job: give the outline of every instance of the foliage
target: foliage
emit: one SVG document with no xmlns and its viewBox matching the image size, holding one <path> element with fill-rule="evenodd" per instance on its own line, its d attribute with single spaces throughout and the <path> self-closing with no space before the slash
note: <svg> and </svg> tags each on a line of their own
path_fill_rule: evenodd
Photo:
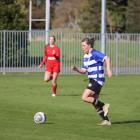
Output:
<svg viewBox="0 0 140 140">
<path fill-rule="evenodd" d="M 81 4 L 85 2 L 87 0 L 75 0 L 77 1 L 73 0 L 69 1 L 68 0 L 64 0 L 62 1 L 58 4 L 55 7 L 55 11 L 53 20 L 52 24 L 53 28 L 79 28 L 78 22 L 79 18 Z"/>
<path fill-rule="evenodd" d="M 132 0 L 134 1 L 129 0 L 128 2 L 128 6 L 126 14 L 126 32 L 131 32 L 136 33 L 140 32 L 140 13 L 139 15 L 140 11 L 140 2 L 137 0 Z"/>
<path fill-rule="evenodd" d="M 107 31 L 112 33 L 113 32 L 125 32 L 126 24 L 125 26 L 126 17 L 125 15 L 127 7 L 126 3 L 124 3 L 120 1 L 118 1 L 108 0 L 107 3 Z"/>
<path fill-rule="evenodd" d="M 1 31 L 3 29 L 27 29 L 26 18 L 25 19 L 27 11 L 24 4 L 25 2 L 25 0 L 24 1 L 22 0 L 1 0 L 0 3 L 0 27 Z"/>
<path fill-rule="evenodd" d="M 101 26 L 101 0 L 50 0 L 51 4 L 51 21 L 50 23 L 51 29 L 58 29 L 66 28 L 73 29 L 77 31 L 90 32 L 100 32 Z M 112 32 L 110 33 L 119 32 L 140 32 L 139 21 L 140 23 L 140 17 L 138 13 L 140 12 L 140 3 L 136 0 L 130 1 L 132 0 L 106 0 L 107 4 L 107 8 L 106 12 L 107 16 L 107 32 Z M 28 29 L 29 24 L 28 24 L 29 7 L 28 9 L 29 4 L 29 0 L 0 0 L 0 29 L 15 29 L 17 30 Z M 32 13 L 32 18 L 45 18 L 45 0 L 32 0 L 33 4 Z M 32 28 L 35 29 L 44 29 L 45 27 L 45 23 L 41 21 L 42 22 L 33 22 L 32 24 Z"/>
<path fill-rule="evenodd" d="M 81 28 L 82 28 L 83 32 L 100 32 L 101 16 L 101 10 L 100 6 L 101 4 L 101 0 L 90 0 L 86 1 L 82 6 L 81 11 L 80 19 L 79 23 Z"/>
<path fill-rule="evenodd" d="M 3 66 L 6 67 L 22 67 L 22 66 L 24 67 L 27 63 L 27 37 L 28 37 L 26 32 L 10 32 L 5 31 L 1 32 L 1 37 L 4 39 L 0 41 L 1 44 L 0 53 L 1 51 L 0 56 L 0 66 L 3 67 Z"/>
<path fill-rule="evenodd" d="M 81 12 L 82 13 L 81 15 L 80 26 L 83 30 L 85 32 L 100 32 L 101 24 L 101 1 L 97 0 L 88 0 L 86 4 L 84 4 L 82 9 Z M 125 17 L 126 5 L 123 4 L 125 3 L 116 3 L 111 0 L 108 0 L 106 5 L 107 9 L 106 11 L 107 15 L 107 31 L 110 32 L 123 32 L 125 29 Z"/>
</svg>

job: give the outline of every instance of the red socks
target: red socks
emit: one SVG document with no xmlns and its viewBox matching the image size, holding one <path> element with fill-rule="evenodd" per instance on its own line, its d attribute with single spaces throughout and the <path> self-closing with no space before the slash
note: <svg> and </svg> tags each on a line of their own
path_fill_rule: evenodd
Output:
<svg viewBox="0 0 140 140">
<path fill-rule="evenodd" d="M 53 76 L 51 75 L 49 80 L 52 80 L 53 78 Z"/>
<path fill-rule="evenodd" d="M 56 94 L 57 86 L 58 85 L 52 85 L 52 93 L 55 94 Z"/>
</svg>

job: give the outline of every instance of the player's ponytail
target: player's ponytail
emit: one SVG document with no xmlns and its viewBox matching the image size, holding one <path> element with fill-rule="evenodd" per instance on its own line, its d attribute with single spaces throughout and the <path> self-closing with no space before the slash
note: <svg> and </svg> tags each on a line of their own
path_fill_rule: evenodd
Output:
<svg viewBox="0 0 140 140">
<path fill-rule="evenodd" d="M 90 38 L 90 43 L 92 48 L 93 48 L 95 40 L 94 36 L 93 38 Z"/>
<path fill-rule="evenodd" d="M 93 38 L 86 38 L 82 39 L 82 42 L 86 42 L 89 46 L 90 44 L 92 48 L 93 48 L 95 40 L 94 36 Z"/>
</svg>

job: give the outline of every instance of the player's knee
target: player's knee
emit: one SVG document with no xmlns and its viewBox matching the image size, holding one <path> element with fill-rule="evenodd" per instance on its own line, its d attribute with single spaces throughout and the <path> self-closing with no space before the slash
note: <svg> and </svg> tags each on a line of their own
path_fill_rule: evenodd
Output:
<svg viewBox="0 0 140 140">
<path fill-rule="evenodd" d="M 81 99 L 84 101 L 86 101 L 86 96 L 84 95 L 82 95 Z"/>
<path fill-rule="evenodd" d="M 57 84 L 55 80 L 54 82 L 52 79 L 52 85 L 55 86 Z"/>
<path fill-rule="evenodd" d="M 52 85 L 54 85 L 54 87 L 57 83 L 55 78 L 53 78 L 52 81 Z"/>
<path fill-rule="evenodd" d="M 44 79 L 44 82 L 48 82 L 50 80 L 48 79 Z"/>
</svg>

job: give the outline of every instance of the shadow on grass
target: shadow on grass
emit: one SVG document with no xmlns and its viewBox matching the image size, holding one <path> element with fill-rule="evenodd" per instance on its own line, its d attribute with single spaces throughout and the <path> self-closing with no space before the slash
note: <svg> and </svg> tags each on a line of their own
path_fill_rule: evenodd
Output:
<svg viewBox="0 0 140 140">
<path fill-rule="evenodd" d="M 47 122 L 43 123 L 39 123 L 39 125 L 53 125 L 55 123 L 51 122 Z"/>
<path fill-rule="evenodd" d="M 39 123 L 34 125 L 41 125 L 45 126 L 46 125 L 54 125 L 56 123 L 50 122 L 47 122 L 43 123 Z"/>
<path fill-rule="evenodd" d="M 118 124 L 135 124 L 140 123 L 140 120 L 130 120 L 126 121 L 120 121 L 112 122 L 113 125 Z"/>
<path fill-rule="evenodd" d="M 101 96 L 108 95 L 110 94 L 104 93 L 100 93 Z"/>
<path fill-rule="evenodd" d="M 59 96 L 82 96 L 79 94 L 58 94 L 60 95 L 56 95 Z"/>
<path fill-rule="evenodd" d="M 57 94 L 57 96 L 82 96 L 82 94 Z M 99 95 L 104 96 L 105 96 L 110 94 L 103 93 Z"/>
<path fill-rule="evenodd" d="M 47 122 L 43 124 L 50 124 L 50 125 L 55 123 L 52 122 Z"/>
</svg>

